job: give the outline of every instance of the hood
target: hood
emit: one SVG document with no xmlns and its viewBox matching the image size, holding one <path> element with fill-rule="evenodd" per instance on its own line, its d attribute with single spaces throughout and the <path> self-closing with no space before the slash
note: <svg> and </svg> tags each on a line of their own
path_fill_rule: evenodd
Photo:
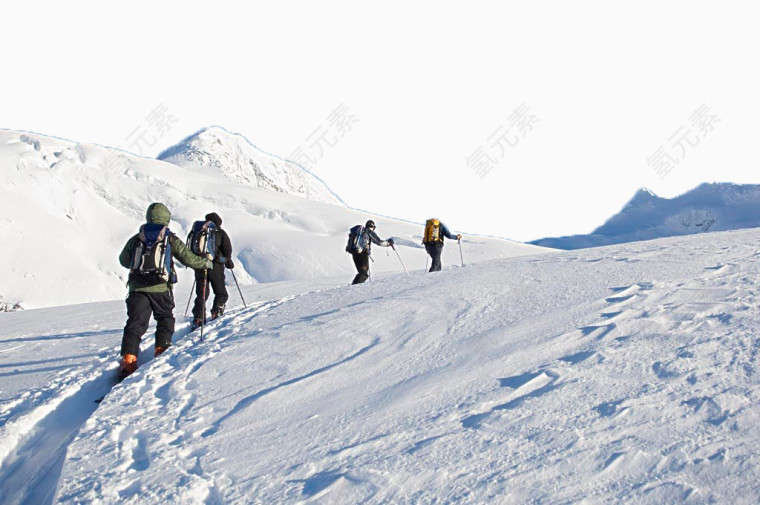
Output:
<svg viewBox="0 0 760 505">
<path fill-rule="evenodd" d="M 221 217 L 217 214 L 213 212 L 211 213 L 210 213 L 205 216 L 205 220 L 213 222 L 216 226 L 221 227 L 222 223 L 222 221 Z"/>
<path fill-rule="evenodd" d="M 168 225 L 171 219 L 171 213 L 165 205 L 161 203 L 152 203 L 148 208 L 146 212 L 146 220 L 148 223 L 152 223 L 164 225 Z"/>
</svg>

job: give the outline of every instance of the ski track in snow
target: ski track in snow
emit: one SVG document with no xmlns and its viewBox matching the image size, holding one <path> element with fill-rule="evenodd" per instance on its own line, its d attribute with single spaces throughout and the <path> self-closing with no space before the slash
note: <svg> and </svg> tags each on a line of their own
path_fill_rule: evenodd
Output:
<svg viewBox="0 0 760 505">
<path fill-rule="evenodd" d="M 115 445 L 118 464 L 112 473 L 116 480 L 115 493 L 105 498 L 115 501 L 153 498 L 157 501 L 175 501 L 173 497 L 164 498 L 153 494 L 141 485 L 141 473 L 149 469 L 154 462 L 175 459 L 186 461 L 179 473 L 181 487 L 187 487 L 186 492 L 180 492 L 181 500 L 197 501 L 202 497 L 217 496 L 215 477 L 205 475 L 200 461 L 207 451 L 201 450 L 186 451 L 180 448 L 185 440 L 202 436 L 203 418 L 195 418 L 187 414 L 198 401 L 193 391 L 197 386 L 195 375 L 202 366 L 224 350 L 226 341 L 236 338 L 243 324 L 294 298 L 290 295 L 280 300 L 255 304 L 245 310 L 229 311 L 221 321 L 208 323 L 202 343 L 198 331 L 190 334 L 193 338 L 180 340 L 143 373 L 139 370 L 123 384 L 126 390 L 120 393 L 139 397 L 138 417 L 161 419 L 171 427 L 171 436 L 162 435 L 157 441 L 153 434 L 137 430 L 127 414 L 111 426 L 95 428 L 104 439 L 109 439 Z M 88 495 L 67 497 L 63 494 L 60 500 L 89 501 Z M 97 483 L 94 479 L 91 486 L 96 487 Z"/>
<path fill-rule="evenodd" d="M 13 503 L 23 498 L 30 503 L 48 503 L 52 499 L 67 447 L 84 421 L 92 414 L 97 406 L 93 401 L 109 391 L 116 370 L 112 355 L 101 353 L 94 363 L 84 369 L 72 370 L 60 373 L 48 386 L 23 393 L 18 398 L 4 403 L 0 409 L 0 460 L 2 472 L 0 479 L 0 496 L 4 503 Z"/>
<path fill-rule="evenodd" d="M 52 503 L 68 445 L 115 385 L 118 366 L 111 351 L 102 354 L 95 362 L 84 370 L 72 370 L 62 374 L 47 387 L 27 393 L 1 406 L 0 415 L 4 425 L 0 429 L 0 466 L 2 473 L 0 480 L 0 497 L 3 503 Z M 113 436 L 124 445 L 127 457 L 118 469 L 141 471 L 149 469 L 151 457 L 147 447 L 147 437 L 131 428 L 115 431 Z M 219 351 L 224 340 L 234 335 L 236 329 L 234 311 L 229 311 L 230 327 L 217 335 L 212 334 L 214 343 L 208 351 L 202 354 L 192 353 L 191 366 L 184 371 L 186 390 L 192 389 L 192 372 Z M 140 368 L 144 370 L 152 360 L 152 326 L 141 343 Z M 175 332 L 173 350 L 189 335 L 194 336 L 184 346 L 191 345 L 198 332 L 191 334 L 189 324 L 185 323 Z M 293 297 L 287 297 L 275 302 L 253 304 L 252 317 Z M 168 403 L 170 383 L 151 388 L 158 399 Z M 159 367 L 159 384 L 177 370 L 172 367 Z M 194 397 L 186 394 L 186 404 L 191 403 Z M 140 389 L 140 395 L 148 392 L 144 384 Z M 178 358 L 174 356 L 170 363 L 176 367 Z M 129 384 L 133 378 L 128 378 L 124 384 Z"/>
<path fill-rule="evenodd" d="M 1 408 L 2 503 L 74 503 L 356 503 L 462 502 L 467 503 L 752 503 L 758 494 L 757 407 L 758 310 L 755 289 L 759 257 L 749 244 L 758 233 L 732 234 L 736 249 L 716 247 L 710 238 L 672 239 L 447 270 L 443 274 L 390 278 L 366 285 L 292 295 L 230 311 L 223 319 L 209 324 L 203 343 L 184 326 L 175 334 L 175 345 L 159 358 L 146 360 L 135 374 L 109 392 L 115 367 L 112 354 L 100 355 L 89 367 L 61 374 L 50 386 L 7 400 Z M 346 325 L 369 311 L 379 327 L 354 336 Z M 601 271 L 611 279 L 584 277 Z M 488 282 L 508 271 L 503 282 Z M 147 342 L 140 358 L 152 354 Z M 100 406 L 92 400 L 108 392 Z M 483 283 L 470 288 L 461 281 Z"/>
</svg>

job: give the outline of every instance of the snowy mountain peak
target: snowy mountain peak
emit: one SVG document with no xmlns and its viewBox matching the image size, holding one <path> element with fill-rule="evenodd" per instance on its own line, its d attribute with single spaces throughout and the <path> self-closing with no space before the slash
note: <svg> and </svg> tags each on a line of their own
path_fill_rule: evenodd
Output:
<svg viewBox="0 0 760 505">
<path fill-rule="evenodd" d="M 652 198 L 660 198 L 655 192 L 645 187 L 641 187 L 637 192 L 634 197 L 635 198 L 643 199 Z"/>
<path fill-rule="evenodd" d="M 317 177 L 298 165 L 262 151 L 247 140 L 244 136 L 230 132 L 217 126 L 202 129 L 159 154 L 157 159 L 188 168 L 212 169 L 234 182 L 249 184 L 255 187 L 293 195 L 319 202 L 344 205 L 342 201 Z"/>
<path fill-rule="evenodd" d="M 648 188 L 643 187 L 638 190 L 624 208 L 624 212 L 626 208 L 639 206 L 642 205 L 651 205 L 655 201 L 662 199 L 658 195 Z"/>
</svg>

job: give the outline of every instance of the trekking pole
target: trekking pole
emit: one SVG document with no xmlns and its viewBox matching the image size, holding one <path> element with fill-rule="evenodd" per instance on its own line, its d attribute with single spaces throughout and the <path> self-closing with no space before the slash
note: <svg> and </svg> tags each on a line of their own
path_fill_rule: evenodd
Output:
<svg viewBox="0 0 760 505">
<path fill-rule="evenodd" d="M 203 342 L 203 334 L 204 330 L 205 320 L 206 312 L 205 314 L 206 306 L 205 308 L 206 298 L 207 281 L 208 273 L 208 269 L 204 269 L 204 279 L 202 291 L 203 303 L 203 312 L 201 318 L 201 326 L 200 341 Z"/>
<path fill-rule="evenodd" d="M 393 249 L 402 265 L 405 271 L 408 276 L 410 275 L 404 263 L 394 245 L 391 245 L 392 250 Z"/>
<path fill-rule="evenodd" d="M 458 239 L 458 243 L 460 252 L 460 256 L 461 266 L 464 267 L 463 257 L 462 252 L 461 239 Z"/>
<path fill-rule="evenodd" d="M 244 308 L 247 308 L 247 306 L 242 294 L 242 292 L 239 286 L 238 282 L 234 273 L 232 270 L 230 270 L 240 295 L 242 302 L 243 300 Z"/>
<path fill-rule="evenodd" d="M 192 301 L 192 296 L 194 292 L 195 284 L 195 279 L 191 288 L 190 294 L 186 308 L 184 315 L 186 318 L 189 307 L 191 299 Z"/>
<path fill-rule="evenodd" d="M 426 258 L 425 273 L 427 273 L 428 269 L 428 261 L 429 261 L 427 253 L 426 254 Z"/>
</svg>

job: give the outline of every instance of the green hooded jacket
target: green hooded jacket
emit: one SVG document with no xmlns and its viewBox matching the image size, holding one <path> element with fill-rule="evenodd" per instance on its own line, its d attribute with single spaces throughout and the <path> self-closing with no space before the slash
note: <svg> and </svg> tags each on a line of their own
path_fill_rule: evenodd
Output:
<svg viewBox="0 0 760 505">
<path fill-rule="evenodd" d="M 213 263 L 207 259 L 196 255 L 186 247 L 182 241 L 171 232 L 168 239 L 172 249 L 172 256 L 185 266 L 195 269 L 213 268 Z M 152 203 L 148 208 L 146 214 L 146 222 L 164 225 L 168 225 L 171 218 L 171 213 L 163 203 Z M 130 276 L 128 286 L 130 292 L 147 292 L 154 293 L 165 292 L 171 289 L 171 283 L 164 282 L 148 286 L 141 284 Z M 119 261 L 122 266 L 129 269 L 132 252 L 139 238 L 139 233 L 128 240 L 120 254 Z"/>
</svg>

